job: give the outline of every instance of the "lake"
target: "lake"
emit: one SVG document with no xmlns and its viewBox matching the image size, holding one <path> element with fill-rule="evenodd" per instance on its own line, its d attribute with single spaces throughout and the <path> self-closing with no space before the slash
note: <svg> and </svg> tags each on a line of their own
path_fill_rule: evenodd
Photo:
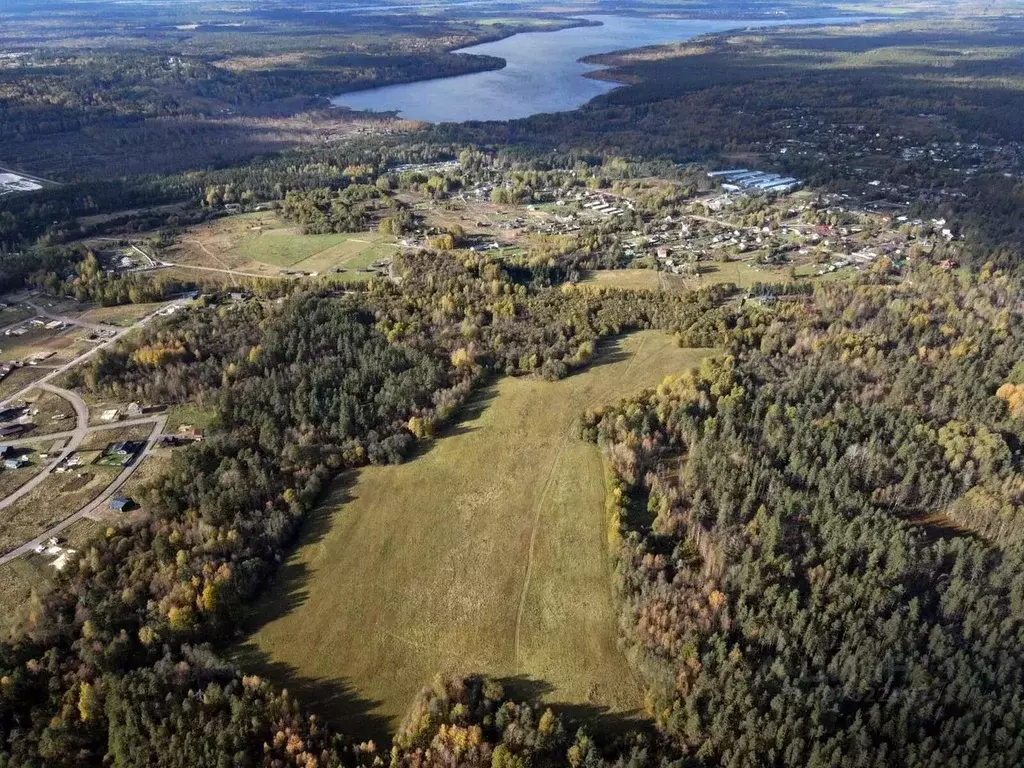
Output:
<svg viewBox="0 0 1024 768">
<path fill-rule="evenodd" d="M 520 33 L 498 41 L 463 48 L 455 52 L 488 55 L 503 58 L 507 63 L 503 69 L 382 87 L 344 94 L 331 100 L 332 104 L 362 111 L 397 112 L 401 117 L 429 122 L 461 122 L 475 120 L 511 120 L 536 114 L 573 110 L 620 85 L 582 76 L 604 67 L 582 63 L 578 59 L 596 54 L 686 40 L 702 35 L 736 29 L 811 23 L 848 22 L 856 19 L 764 20 L 684 20 L 610 16 L 584 16 L 589 20 L 601 22 L 601 26 L 578 27 L 549 32 Z"/>
</svg>

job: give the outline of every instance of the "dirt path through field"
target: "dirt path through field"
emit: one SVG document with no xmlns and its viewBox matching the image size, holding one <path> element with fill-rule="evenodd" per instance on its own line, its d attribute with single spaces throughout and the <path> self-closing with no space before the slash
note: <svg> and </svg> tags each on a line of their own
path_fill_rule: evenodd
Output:
<svg viewBox="0 0 1024 768">
<path fill-rule="evenodd" d="M 679 349 L 669 335 L 649 331 L 606 345 L 598 364 L 555 384 L 535 378 L 504 379 L 479 395 L 462 422 L 431 444 L 428 451 L 403 465 L 367 468 L 338 481 L 328 502 L 309 520 L 303 541 L 258 609 L 258 627 L 239 653 L 243 665 L 299 693 L 345 732 L 363 732 L 382 739 L 398 724 L 418 689 L 439 673 L 481 672 L 504 679 L 518 692 L 598 717 L 627 717 L 641 708 L 642 695 L 632 671 L 617 646 L 617 611 L 613 597 L 605 530 L 603 466 L 598 448 L 575 437 L 574 424 L 587 407 L 615 401 L 698 363 L 707 351 Z"/>
</svg>

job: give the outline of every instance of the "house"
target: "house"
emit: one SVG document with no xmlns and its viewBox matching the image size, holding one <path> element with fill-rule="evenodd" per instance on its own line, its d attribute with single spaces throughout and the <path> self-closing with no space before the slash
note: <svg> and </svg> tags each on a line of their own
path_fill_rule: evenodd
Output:
<svg viewBox="0 0 1024 768">
<path fill-rule="evenodd" d="M 203 432 L 192 425 L 184 424 L 178 427 L 178 435 L 183 438 L 198 441 L 203 439 Z"/>
<path fill-rule="evenodd" d="M 119 420 L 120 416 L 120 410 L 115 408 L 106 410 L 100 415 L 100 420 L 104 422 L 111 422 Z"/>
<path fill-rule="evenodd" d="M 134 506 L 134 502 L 130 497 L 120 496 L 113 496 L 109 502 L 109 508 L 114 511 L 122 512 L 130 509 Z"/>
<path fill-rule="evenodd" d="M 127 407 L 127 414 L 129 418 L 134 418 L 142 416 L 144 411 L 143 407 L 137 402 L 131 402 Z"/>
<path fill-rule="evenodd" d="M 9 421 L 24 415 L 25 411 L 25 407 L 12 407 L 0 410 L 0 421 Z"/>
</svg>

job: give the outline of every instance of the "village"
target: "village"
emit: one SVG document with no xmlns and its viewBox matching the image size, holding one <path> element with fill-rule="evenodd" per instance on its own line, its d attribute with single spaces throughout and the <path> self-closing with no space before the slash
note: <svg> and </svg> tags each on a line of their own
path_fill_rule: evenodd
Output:
<svg viewBox="0 0 1024 768">
<path fill-rule="evenodd" d="M 96 525 L 141 511 L 133 489 L 160 470 L 173 451 L 203 439 L 203 428 L 194 423 L 195 412 L 182 413 L 159 404 L 119 403 L 97 399 L 72 386 L 70 379 L 82 363 L 129 332 L 184 306 L 191 300 L 187 297 L 140 307 L 99 309 L 68 300 L 57 301 L 32 292 L 5 298 L 0 317 L 11 319 L 0 336 L 7 374 L 0 384 L 0 507 L 5 525 L 0 529 L 0 565 L 26 554 L 60 571 L 74 552 L 74 541 Z"/>
</svg>

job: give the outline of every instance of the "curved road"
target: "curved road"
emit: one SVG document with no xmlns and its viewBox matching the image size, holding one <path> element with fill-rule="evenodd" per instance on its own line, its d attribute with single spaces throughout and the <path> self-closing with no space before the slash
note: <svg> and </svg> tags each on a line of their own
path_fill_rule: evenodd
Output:
<svg viewBox="0 0 1024 768">
<path fill-rule="evenodd" d="M 166 423 L 166 416 L 161 416 L 156 419 L 154 427 L 143 449 L 127 467 L 95 498 L 76 512 L 48 529 L 35 538 L 0 556 L 0 566 L 31 552 L 51 538 L 56 536 L 78 520 L 89 517 L 97 512 L 102 506 L 129 478 L 138 468 L 149 454 L 155 444 L 156 439 L 164 430 Z"/>
<path fill-rule="evenodd" d="M 33 435 L 26 437 L 9 440 L 5 440 L 3 444 L 15 447 L 21 447 L 51 440 L 55 441 L 70 438 L 75 434 L 75 430 L 66 430 L 64 431 Z M 87 428 L 89 433 L 94 433 L 106 430 L 111 430 L 151 423 L 159 417 L 155 414 L 151 415 L 96 425 Z"/>
<path fill-rule="evenodd" d="M 70 440 L 55 461 L 51 461 L 49 465 L 10 495 L 0 501 L 0 510 L 4 509 L 32 491 L 51 475 L 56 465 L 70 456 L 84 439 L 87 435 L 89 414 L 87 406 L 83 399 L 73 392 L 55 386 L 46 382 L 35 384 L 36 387 L 58 395 L 69 401 L 73 406 L 76 413 L 77 421 L 76 429 L 71 433 Z"/>
<path fill-rule="evenodd" d="M 144 326 L 171 306 L 182 305 L 181 299 L 169 302 L 132 325 L 121 329 L 115 334 L 74 359 L 57 367 L 40 379 L 27 385 L 0 402 L 0 408 L 21 397 L 28 392 L 41 386 L 78 365 L 96 354 L 102 349 L 110 346 L 132 331 Z M 71 320 L 67 318 L 56 318 L 68 321 L 73 324 Z"/>
<path fill-rule="evenodd" d="M 182 306 L 184 300 L 173 300 L 128 327 L 124 328 L 76 358 L 54 369 L 40 379 L 29 384 L 0 402 L 0 408 L 36 389 L 41 389 L 56 394 L 72 403 L 76 414 L 77 423 L 74 431 L 70 433 L 70 440 L 56 460 L 12 494 L 0 501 L 1 511 L 32 491 L 51 475 L 56 465 L 68 457 L 80 444 L 88 432 L 88 408 L 83 399 L 73 392 L 56 386 L 49 382 L 95 355 L 101 350 L 112 345 L 125 335 L 144 326 L 172 306 Z M 30 553 L 37 546 L 66 528 L 76 521 L 93 513 L 126 481 L 148 455 L 157 437 L 165 428 L 166 416 L 156 417 L 154 428 L 144 448 L 132 463 L 119 474 L 96 499 L 37 537 L 15 549 L 0 556 L 0 566 L 22 555 Z M 74 323 L 66 318 L 56 318 Z"/>
</svg>

